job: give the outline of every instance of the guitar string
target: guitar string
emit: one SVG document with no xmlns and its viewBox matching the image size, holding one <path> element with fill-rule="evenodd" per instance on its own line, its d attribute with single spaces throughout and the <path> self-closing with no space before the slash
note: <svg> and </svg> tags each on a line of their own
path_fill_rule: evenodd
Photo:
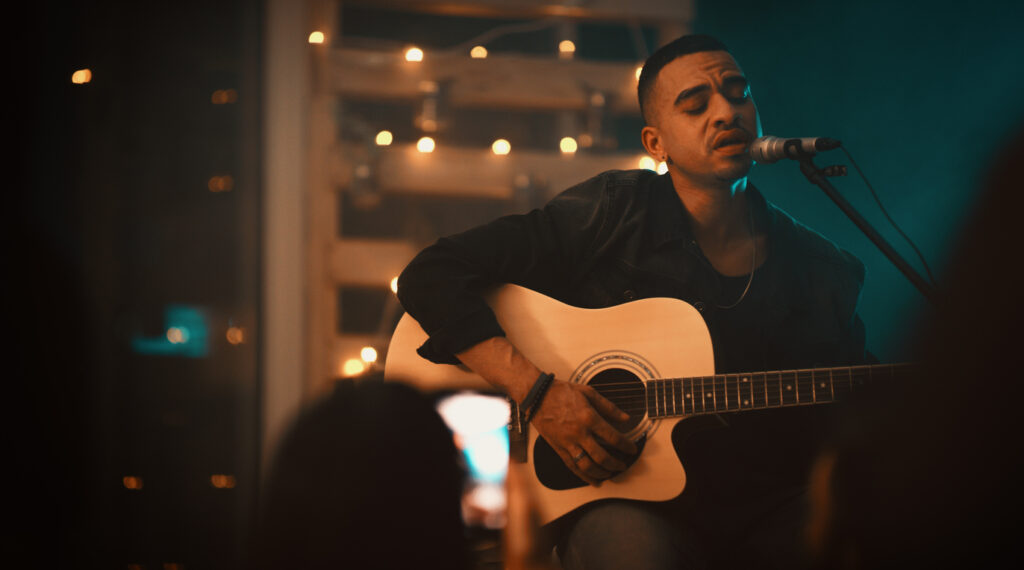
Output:
<svg viewBox="0 0 1024 570">
<path fill-rule="evenodd" d="M 873 370 L 883 370 L 890 367 L 890 374 L 894 375 L 896 367 L 911 367 L 910 363 L 896 363 L 894 364 L 872 365 L 863 365 L 852 367 L 843 367 L 820 369 L 805 369 L 747 373 L 730 373 L 721 375 L 667 378 L 657 378 L 644 380 L 638 379 L 632 381 L 603 383 L 598 385 L 588 384 L 593 386 L 610 387 L 636 386 L 640 384 L 647 385 L 653 382 L 679 382 L 689 380 L 693 381 L 704 380 L 712 383 L 726 381 L 738 380 L 743 377 L 758 378 L 764 376 L 765 381 L 774 376 L 787 376 L 796 375 L 795 382 L 815 381 L 814 375 L 823 376 L 827 370 L 832 376 L 831 381 L 844 379 L 835 377 L 835 373 L 839 372 L 852 378 L 857 377 L 870 376 Z M 810 374 L 811 378 L 799 378 L 800 374 Z"/>
</svg>

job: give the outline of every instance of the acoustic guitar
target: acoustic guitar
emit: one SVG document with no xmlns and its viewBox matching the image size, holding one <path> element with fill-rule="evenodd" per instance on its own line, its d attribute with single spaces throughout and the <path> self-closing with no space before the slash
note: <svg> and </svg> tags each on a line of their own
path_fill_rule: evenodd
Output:
<svg viewBox="0 0 1024 570">
<path fill-rule="evenodd" d="M 588 384 L 631 416 L 627 435 L 643 449 L 628 469 L 596 487 L 588 485 L 567 469 L 554 449 L 533 430 L 528 430 L 527 457 L 531 491 L 538 503 L 542 523 L 547 523 L 587 503 L 603 499 L 620 498 L 648 501 L 667 501 L 679 495 L 686 485 L 686 474 L 672 444 L 671 434 L 678 421 L 715 414 L 830 403 L 841 399 L 857 387 L 871 381 L 893 378 L 907 363 L 728 374 L 715 374 L 711 339 L 703 318 L 694 307 L 678 299 L 650 298 L 602 309 L 575 308 L 521 286 L 505 285 L 486 296 L 509 340 L 541 369 L 555 374 L 557 379 Z M 464 367 L 430 363 L 415 352 L 428 337 L 409 314 L 403 315 L 393 335 L 385 364 L 385 378 L 410 383 L 426 391 L 468 389 L 494 391 L 493 387 Z"/>
</svg>

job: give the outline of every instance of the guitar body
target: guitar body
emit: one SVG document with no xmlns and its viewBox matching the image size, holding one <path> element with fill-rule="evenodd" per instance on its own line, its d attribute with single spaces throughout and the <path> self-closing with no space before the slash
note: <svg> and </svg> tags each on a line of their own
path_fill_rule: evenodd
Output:
<svg viewBox="0 0 1024 570">
<path fill-rule="evenodd" d="M 553 520 L 585 504 L 602 499 L 619 498 L 649 501 L 665 501 L 680 495 L 686 483 L 685 472 L 672 444 L 672 430 L 681 418 L 653 419 L 647 415 L 647 381 L 660 378 L 708 376 L 714 374 L 713 351 L 709 333 L 701 315 L 691 306 L 677 299 L 652 298 L 603 309 L 583 309 L 572 307 L 522 287 L 505 284 L 487 298 L 509 340 L 541 369 L 555 374 L 557 379 L 588 384 L 631 415 L 629 437 L 643 445 L 641 455 L 626 471 L 594 488 L 575 477 L 534 429 L 529 430 L 527 463 L 534 477 L 530 479 L 531 493 L 536 497 L 543 524 Z M 427 391 L 443 389 L 494 389 L 464 367 L 432 364 L 418 356 L 415 350 L 428 338 L 413 318 L 405 314 L 396 329 L 384 368 L 387 379 L 406 381 Z"/>
</svg>

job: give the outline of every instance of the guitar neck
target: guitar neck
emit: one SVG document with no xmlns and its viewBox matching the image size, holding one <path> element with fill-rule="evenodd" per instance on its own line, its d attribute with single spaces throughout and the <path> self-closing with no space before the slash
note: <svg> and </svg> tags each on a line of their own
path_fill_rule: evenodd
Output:
<svg viewBox="0 0 1024 570">
<path fill-rule="evenodd" d="M 661 418 L 821 404 L 839 401 L 856 389 L 869 383 L 894 379 L 906 373 L 911 364 L 900 363 L 843 367 L 715 375 L 703 377 L 656 379 L 647 381 L 646 395 L 648 416 L 652 418 Z"/>
</svg>

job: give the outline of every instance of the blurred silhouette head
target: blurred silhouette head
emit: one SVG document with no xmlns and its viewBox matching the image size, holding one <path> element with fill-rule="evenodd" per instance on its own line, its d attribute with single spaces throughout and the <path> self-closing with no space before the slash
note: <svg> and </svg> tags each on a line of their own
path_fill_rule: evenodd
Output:
<svg viewBox="0 0 1024 570">
<path fill-rule="evenodd" d="M 467 567 L 460 505 L 464 476 L 451 433 L 428 399 L 407 385 L 367 380 L 339 382 L 331 395 L 302 412 L 283 440 L 270 469 L 255 547 L 255 566 L 262 568 L 350 568 Z"/>
</svg>

